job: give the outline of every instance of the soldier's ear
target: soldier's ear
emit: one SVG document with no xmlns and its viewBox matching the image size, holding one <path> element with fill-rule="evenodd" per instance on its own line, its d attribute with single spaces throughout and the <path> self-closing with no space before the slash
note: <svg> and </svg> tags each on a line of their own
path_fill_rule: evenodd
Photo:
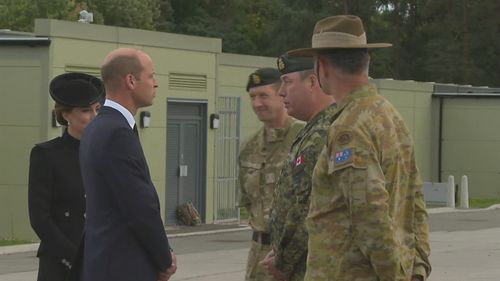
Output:
<svg viewBox="0 0 500 281">
<path fill-rule="evenodd" d="M 316 73 L 316 74 L 319 78 L 321 73 L 323 74 L 325 78 L 328 78 L 330 70 L 329 68 L 331 67 L 327 59 L 321 56 L 318 56 L 317 60 Z"/>
<path fill-rule="evenodd" d="M 307 79 L 308 82 L 310 86 L 310 89 L 313 89 L 315 86 L 319 86 L 318 81 L 316 74 L 310 74 Z"/>
</svg>

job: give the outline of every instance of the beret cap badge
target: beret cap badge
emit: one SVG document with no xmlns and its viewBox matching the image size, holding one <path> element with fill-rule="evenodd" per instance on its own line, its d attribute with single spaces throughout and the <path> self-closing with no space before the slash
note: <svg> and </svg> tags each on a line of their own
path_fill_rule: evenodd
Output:
<svg viewBox="0 0 500 281">
<path fill-rule="evenodd" d="M 257 85 L 261 83 L 261 78 L 258 74 L 254 73 L 253 72 L 252 77 L 253 83 Z"/>
<path fill-rule="evenodd" d="M 279 56 L 277 60 L 277 66 L 282 76 L 283 75 L 289 73 L 300 71 L 308 70 L 312 70 L 314 66 L 313 58 L 309 57 L 292 57 L 287 54 L 282 54 L 284 55 Z"/>
<path fill-rule="evenodd" d="M 278 60 L 278 64 L 277 62 L 278 68 L 281 71 L 285 69 L 286 67 L 285 63 L 282 57 L 279 57 Z"/>
</svg>

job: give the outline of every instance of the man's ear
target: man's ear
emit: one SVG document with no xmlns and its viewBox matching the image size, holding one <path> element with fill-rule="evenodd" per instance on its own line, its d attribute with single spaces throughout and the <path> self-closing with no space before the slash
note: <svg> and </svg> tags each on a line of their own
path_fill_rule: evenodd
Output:
<svg viewBox="0 0 500 281">
<path fill-rule="evenodd" d="M 132 89 L 135 87 L 135 77 L 131 74 L 127 74 L 125 77 L 125 83 L 127 87 L 127 88 Z"/>
<path fill-rule="evenodd" d="M 319 72 L 323 72 L 325 78 L 328 78 L 329 74 L 329 65 L 325 58 L 320 56 L 318 59 L 319 66 Z M 317 73 L 318 77 L 320 74 L 321 73 Z"/>
<path fill-rule="evenodd" d="M 318 80 L 316 74 L 311 74 L 310 76 L 309 74 L 308 81 L 310 85 L 310 89 L 312 89 L 318 84 Z"/>
</svg>

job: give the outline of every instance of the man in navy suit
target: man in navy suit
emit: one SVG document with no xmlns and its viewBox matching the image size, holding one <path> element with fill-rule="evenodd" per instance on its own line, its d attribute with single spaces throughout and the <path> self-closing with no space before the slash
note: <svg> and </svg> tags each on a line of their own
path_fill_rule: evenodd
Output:
<svg viewBox="0 0 500 281">
<path fill-rule="evenodd" d="M 86 194 L 86 221 L 83 251 L 83 267 L 82 271 L 83 281 L 119 281 L 136 280 L 147 281 L 168 280 L 176 271 L 176 259 L 170 248 L 161 217 L 158 195 L 152 182 L 146 160 L 138 137 L 134 116 L 139 108 L 152 105 L 158 85 L 155 76 L 153 62 L 147 54 L 139 50 L 127 48 L 121 48 L 110 52 L 101 68 L 101 73 L 106 91 L 106 100 L 98 115 L 86 128 L 80 147 L 82 177 Z"/>
</svg>

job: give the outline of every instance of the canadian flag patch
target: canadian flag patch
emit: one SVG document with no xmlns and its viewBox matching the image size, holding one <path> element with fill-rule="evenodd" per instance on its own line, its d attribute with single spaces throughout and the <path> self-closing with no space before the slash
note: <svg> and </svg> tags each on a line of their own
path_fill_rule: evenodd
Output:
<svg viewBox="0 0 500 281">
<path fill-rule="evenodd" d="M 301 155 L 297 157 L 295 161 L 295 166 L 298 166 L 304 163 L 305 159 L 304 161 L 304 157 L 305 156 Z"/>
</svg>

